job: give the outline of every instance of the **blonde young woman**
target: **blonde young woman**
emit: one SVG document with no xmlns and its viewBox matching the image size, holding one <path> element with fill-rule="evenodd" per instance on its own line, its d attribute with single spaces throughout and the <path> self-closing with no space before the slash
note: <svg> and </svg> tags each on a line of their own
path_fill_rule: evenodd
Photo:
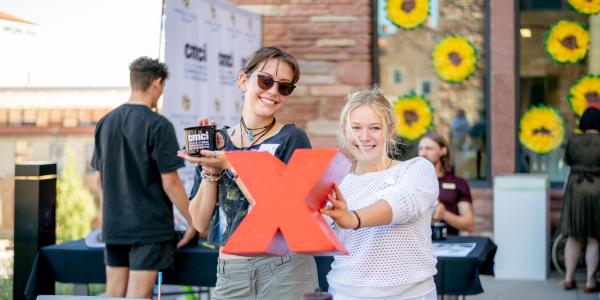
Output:
<svg viewBox="0 0 600 300">
<path fill-rule="evenodd" d="M 434 167 L 428 160 L 419 157 L 404 161 L 391 160 L 389 153 L 394 147 L 397 120 L 389 102 L 377 88 L 351 94 L 341 114 L 339 132 L 342 145 L 356 162 L 356 167 L 328 197 L 331 205 L 322 210 L 323 214 L 332 218 L 335 222 L 334 229 L 349 252 L 349 256 L 336 256 L 327 277 L 331 292 L 335 300 L 354 299 L 418 299 L 433 300 L 437 298 L 433 277 L 436 272 L 436 261 L 431 246 L 431 218 L 438 195 L 438 183 Z"/>
<path fill-rule="evenodd" d="M 229 151 L 249 150 L 254 151 L 267 151 L 287 164 L 295 149 L 311 147 L 307 135 L 300 129 L 291 124 L 281 124 L 275 119 L 275 114 L 286 102 L 300 76 L 298 64 L 290 54 L 276 47 L 263 47 L 255 52 L 238 76 L 238 83 L 244 95 L 244 102 L 240 122 L 227 129 L 227 137 L 224 144 L 224 150 Z M 318 285 L 316 266 L 313 256 L 294 254 L 282 257 L 243 257 L 219 252 L 217 282 L 211 299 L 300 299 L 304 293 L 313 292 Z M 180 151 L 177 155 L 198 165 L 190 206 L 190 214 L 195 228 L 202 233 L 208 231 L 208 241 L 220 246 L 225 244 L 251 208 L 253 201 L 241 181 L 235 174 L 223 151 L 203 151 L 201 158 L 191 157 Z M 203 118 L 198 125 L 206 125 L 210 122 Z"/>
</svg>

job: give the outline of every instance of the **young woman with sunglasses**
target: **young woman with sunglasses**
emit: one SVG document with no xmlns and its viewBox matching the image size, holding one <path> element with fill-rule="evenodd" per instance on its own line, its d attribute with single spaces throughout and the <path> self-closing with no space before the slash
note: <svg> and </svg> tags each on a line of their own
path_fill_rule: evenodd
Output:
<svg viewBox="0 0 600 300">
<path fill-rule="evenodd" d="M 379 89 L 373 89 L 352 94 L 342 110 L 339 131 L 342 145 L 356 162 L 355 168 L 329 196 L 330 205 L 320 211 L 335 221 L 334 229 L 349 252 L 349 256 L 335 256 L 332 269 L 327 276 L 331 294 L 335 300 L 389 300 L 394 299 L 437 300 L 436 289 L 433 276 L 436 272 L 436 259 L 432 252 L 430 222 L 438 194 L 438 185 L 434 166 L 422 156 L 404 161 L 397 161 L 390 158 L 390 152 L 395 150 L 395 133 L 397 121 L 392 107 Z"/>
<path fill-rule="evenodd" d="M 224 245 L 251 208 L 253 201 L 241 181 L 234 172 L 223 151 L 250 150 L 257 151 L 267 151 L 282 161 L 287 163 L 295 149 L 311 147 L 308 137 L 303 131 L 292 124 L 280 124 L 275 117 L 276 113 L 288 99 L 295 87 L 300 75 L 298 64 L 290 54 L 276 47 L 264 47 L 257 50 L 237 77 L 239 86 L 244 94 L 242 115 L 238 124 L 226 128 L 227 137 L 220 141 L 221 151 L 202 151 L 203 157 L 191 157 L 181 150 L 177 155 L 198 165 L 191 195 L 190 212 L 195 228 L 200 232 L 208 232 L 208 241 L 220 246 Z M 294 254 L 283 257 L 243 257 L 219 252 L 217 283 L 211 299 L 301 299 L 303 294 L 314 291 L 318 284 L 316 266 L 313 256 Z M 200 119 L 199 125 L 215 124 L 205 119 Z"/>
</svg>

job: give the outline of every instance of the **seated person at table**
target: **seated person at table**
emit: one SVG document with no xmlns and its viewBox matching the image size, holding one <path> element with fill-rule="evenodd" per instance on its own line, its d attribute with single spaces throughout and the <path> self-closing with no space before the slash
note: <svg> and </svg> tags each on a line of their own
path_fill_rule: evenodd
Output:
<svg viewBox="0 0 600 300">
<path fill-rule="evenodd" d="M 425 159 L 418 157 L 404 161 L 392 160 L 389 154 L 395 147 L 395 131 L 397 120 L 390 103 L 379 89 L 358 92 L 350 95 L 348 101 L 342 110 L 339 130 L 342 145 L 356 162 L 355 169 L 342 180 L 341 184 L 328 196 L 331 205 L 320 211 L 335 221 L 334 230 L 350 254 L 335 256 L 331 271 L 327 275 L 329 289 L 335 300 L 388 300 L 392 299 L 437 300 L 436 289 L 433 277 L 436 273 L 436 259 L 433 255 L 430 227 L 431 217 L 438 194 L 438 186 L 433 165 Z"/>
<path fill-rule="evenodd" d="M 448 143 L 440 134 L 431 132 L 423 136 L 419 142 L 418 147 L 418 152 L 419 156 L 425 157 L 434 164 L 439 182 L 439 202 L 437 205 L 432 218 L 436 221 L 442 221 L 448 225 L 447 233 L 450 235 L 458 235 L 460 231 L 472 231 L 474 224 L 474 216 L 472 206 L 472 200 L 470 190 L 467 182 L 463 179 L 455 176 L 451 170 L 451 155 Z"/>
</svg>

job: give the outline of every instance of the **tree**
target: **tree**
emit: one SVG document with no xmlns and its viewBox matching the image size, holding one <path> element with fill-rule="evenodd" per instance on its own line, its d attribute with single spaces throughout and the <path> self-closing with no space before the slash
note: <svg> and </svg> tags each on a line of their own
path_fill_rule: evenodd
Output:
<svg viewBox="0 0 600 300">
<path fill-rule="evenodd" d="M 59 177 L 57 181 L 57 206 L 56 210 L 57 226 L 57 243 L 61 243 L 67 241 L 80 239 L 86 236 L 91 230 L 91 222 L 98 212 L 94 202 L 94 198 L 90 191 L 85 188 L 75 160 L 75 152 L 70 148 L 66 148 L 66 154 L 67 158 Z"/>
</svg>

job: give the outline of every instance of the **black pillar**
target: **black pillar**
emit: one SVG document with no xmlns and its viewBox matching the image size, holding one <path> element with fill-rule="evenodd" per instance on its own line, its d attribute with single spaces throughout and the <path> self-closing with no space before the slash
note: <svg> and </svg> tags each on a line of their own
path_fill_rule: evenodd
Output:
<svg viewBox="0 0 600 300">
<path fill-rule="evenodd" d="M 25 299 L 24 291 L 37 251 L 44 246 L 55 244 L 56 238 L 55 230 L 56 226 L 55 216 L 56 208 L 56 162 L 30 162 L 15 165 L 15 185 L 14 250 L 14 268 L 13 299 Z"/>
</svg>

